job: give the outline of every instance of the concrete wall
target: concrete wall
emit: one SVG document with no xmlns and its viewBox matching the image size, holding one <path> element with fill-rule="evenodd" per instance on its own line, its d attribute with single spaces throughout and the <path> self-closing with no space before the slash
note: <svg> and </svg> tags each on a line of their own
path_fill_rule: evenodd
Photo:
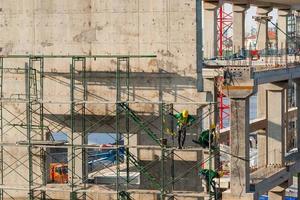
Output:
<svg viewBox="0 0 300 200">
<path fill-rule="evenodd" d="M 175 190 L 176 191 L 186 191 L 199 192 L 203 191 L 202 183 L 200 177 L 198 174 L 198 170 L 196 166 L 204 160 L 203 156 L 203 152 L 200 150 L 174 150 L 173 152 L 169 151 L 166 152 L 164 162 L 165 189 L 169 191 Z M 159 149 L 155 150 L 139 149 L 138 154 L 142 164 L 146 167 L 146 172 L 156 179 L 152 183 L 146 173 L 141 173 L 140 176 L 141 180 L 140 189 L 153 189 L 154 182 L 160 184 L 162 175 L 160 170 L 161 166 L 161 152 Z M 172 185 L 172 175 L 175 181 Z"/>
<path fill-rule="evenodd" d="M 31 0 L 12 0 L 8 1 L 0 0 L 0 55 L 25 54 L 88 55 L 102 54 L 106 55 L 115 54 L 155 54 L 158 58 L 148 59 L 136 59 L 130 61 L 131 72 L 130 99 L 139 101 L 158 101 L 161 93 L 164 100 L 180 102 L 205 101 L 206 97 L 205 93 L 198 93 L 196 88 L 197 78 L 196 71 L 197 65 L 196 38 L 196 0 L 190 0 L 62 0 L 45 0 L 41 1 Z M 115 82 L 114 71 L 116 67 L 116 59 L 87 59 L 88 101 L 115 101 Z M 69 66 L 72 59 L 49 59 L 45 61 L 44 101 L 70 101 L 70 85 Z M 4 185 L 23 186 L 28 185 L 28 154 L 26 148 L 6 147 L 4 157 Z M 6 106 L 3 118 L 7 119 L 4 138 L 5 142 L 15 143 L 20 140 L 26 140 L 26 129 L 18 127 L 10 127 L 8 123 L 26 124 L 25 104 L 15 103 Z M 45 103 L 44 108 L 45 118 L 44 123 L 52 131 L 70 133 L 69 105 L 61 103 L 49 104 Z M 4 98 L 14 98 L 18 94 L 25 94 L 25 80 L 23 74 L 13 74 L 5 73 L 4 84 Z M 91 122 L 86 126 L 91 126 L 106 115 L 114 115 L 115 105 L 89 104 L 87 114 Z M 157 106 L 148 104 L 131 106 L 142 115 L 147 116 L 157 115 Z M 95 127 L 89 128 L 89 132 L 102 132 L 115 131 L 113 118 Z M 77 100 L 82 100 L 82 91 L 81 66 L 77 64 L 75 79 L 76 88 L 75 95 Z M 35 149 L 34 172 L 35 185 L 40 185 L 41 165 L 38 153 L 40 149 Z M 5 59 L 3 67 L 19 67 L 23 68 L 28 59 Z M 13 191 L 9 190 L 5 196 L 23 197 L 27 192 Z M 80 136 L 81 117 L 77 117 L 75 135 Z M 191 114 L 196 114 L 199 106 L 187 107 Z M 37 130 L 35 134 L 35 139 L 41 139 L 41 132 Z M 34 114 L 34 124 L 38 124 L 39 114 Z M 178 106 L 176 110 L 181 110 L 187 106 Z M 81 165 L 80 160 L 76 160 L 76 165 Z M 80 106 L 76 106 L 76 111 L 80 112 Z M 37 70 L 39 65 L 34 65 Z"/>
<path fill-rule="evenodd" d="M 151 2 L 144 0 L 133 0 L 115 1 L 111 0 L 101 1 L 92 0 L 62 1 L 54 0 L 39 1 L 27 0 L 22 2 L 16 1 L 3 2 L 1 13 L 2 17 L 2 28 L 0 45 L 3 55 L 12 54 L 75 54 L 79 55 L 98 54 L 108 55 L 113 54 L 157 54 L 157 59 L 136 59 L 131 61 L 131 86 L 132 100 L 146 100 L 157 101 L 159 97 L 159 90 L 161 90 L 165 100 L 184 102 L 189 101 L 205 101 L 205 95 L 196 92 L 196 8 L 196 0 L 156 0 Z M 92 59 L 87 61 L 87 69 L 94 71 L 88 75 L 89 100 L 115 100 L 115 79 L 113 73 L 109 73 L 116 69 L 116 59 L 105 59 L 96 61 Z M 46 77 L 45 82 L 45 100 L 69 100 L 69 69 L 70 59 L 52 59 L 45 62 Z M 93 110 L 104 110 L 98 105 L 90 105 L 89 108 Z M 142 105 L 143 110 L 152 110 L 153 104 L 147 109 L 146 105 Z M 19 59 L 18 63 L 21 67 L 26 60 Z M 78 89 L 83 88 L 78 85 L 81 80 L 77 80 Z M 75 68 L 80 72 L 81 69 L 79 65 Z M 58 104 L 56 111 L 61 111 Z M 83 94 L 77 91 L 77 95 Z M 55 109 L 52 104 L 51 109 Z M 196 113 L 193 108 L 192 113 Z"/>
</svg>

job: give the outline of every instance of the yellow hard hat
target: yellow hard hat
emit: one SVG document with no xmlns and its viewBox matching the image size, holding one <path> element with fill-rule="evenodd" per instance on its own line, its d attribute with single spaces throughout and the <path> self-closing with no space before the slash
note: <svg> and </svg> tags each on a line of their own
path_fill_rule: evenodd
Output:
<svg viewBox="0 0 300 200">
<path fill-rule="evenodd" d="M 188 117 L 188 113 L 189 114 L 187 110 L 183 110 L 182 113 L 183 118 L 184 117 Z"/>
<path fill-rule="evenodd" d="M 216 126 L 213 122 L 210 126 L 210 129 L 215 129 L 216 127 Z"/>
<path fill-rule="evenodd" d="M 223 177 L 224 175 L 224 171 L 219 171 L 218 174 L 219 178 Z"/>
</svg>

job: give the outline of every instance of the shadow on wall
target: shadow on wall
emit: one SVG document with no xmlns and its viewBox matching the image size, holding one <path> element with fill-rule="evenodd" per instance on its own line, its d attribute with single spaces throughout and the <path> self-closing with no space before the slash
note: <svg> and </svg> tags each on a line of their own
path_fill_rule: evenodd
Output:
<svg viewBox="0 0 300 200">
<path fill-rule="evenodd" d="M 196 100 L 186 97 L 188 96 L 179 94 L 179 92 L 188 89 L 195 89 L 196 93 L 196 87 L 197 81 L 195 78 L 188 76 L 181 76 L 176 73 L 171 73 L 161 70 L 161 73 L 157 72 L 130 72 L 130 95 L 133 100 L 139 100 L 141 101 L 150 100 L 152 99 L 147 99 L 140 94 L 138 94 L 142 91 L 147 91 L 160 92 L 164 94 L 172 95 L 174 101 L 187 101 L 191 102 Z M 112 90 L 116 90 L 116 73 L 109 71 L 93 71 L 91 72 L 87 71 L 86 73 L 87 89 L 90 86 L 105 86 Z M 64 81 L 57 77 L 63 77 L 70 80 L 70 73 L 49 72 L 45 72 L 45 77 L 66 86 L 71 85 L 69 80 Z M 121 78 L 120 82 L 121 84 L 121 91 L 125 93 L 126 89 L 126 74 L 127 73 L 123 72 L 120 74 Z M 96 95 L 94 92 L 88 91 L 88 95 L 96 99 L 109 101 L 103 96 Z M 76 71 L 75 80 L 82 83 L 83 82 L 82 75 L 82 71 Z M 83 92 L 81 87 L 75 86 L 75 90 Z"/>
</svg>

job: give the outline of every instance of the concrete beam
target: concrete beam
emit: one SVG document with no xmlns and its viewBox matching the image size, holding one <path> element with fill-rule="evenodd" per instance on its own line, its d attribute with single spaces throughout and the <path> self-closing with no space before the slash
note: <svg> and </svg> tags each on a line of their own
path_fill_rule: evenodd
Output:
<svg viewBox="0 0 300 200">
<path fill-rule="evenodd" d="M 292 171 L 285 167 L 283 168 L 263 168 L 258 170 L 251 174 L 251 178 L 252 182 L 254 182 L 251 187 L 255 192 L 259 194 L 263 194 L 271 190 L 275 187 L 289 180 L 290 179 L 292 179 L 293 173 Z M 274 173 L 269 173 L 270 169 L 272 169 Z M 299 161 L 298 163 L 293 165 L 296 166 L 300 165 Z M 258 182 L 257 181 L 257 184 L 255 180 L 262 180 Z M 297 169 L 298 172 L 300 169 Z M 266 174 L 270 174 L 271 175 L 266 175 Z"/>
<path fill-rule="evenodd" d="M 201 160 L 203 153 L 203 151 L 208 151 L 200 148 L 195 148 L 193 149 L 175 149 L 174 152 L 174 160 L 181 161 L 192 161 L 196 162 Z M 136 151 L 138 151 L 138 159 L 142 161 L 149 161 L 160 160 L 161 158 L 161 149 L 157 148 L 158 149 L 140 148 Z"/>
<path fill-rule="evenodd" d="M 226 190 L 226 191 L 222 193 L 222 200 L 258 200 L 258 198 L 257 196 L 256 198 L 254 193 L 247 193 L 242 196 L 234 196 L 231 194 L 231 190 Z"/>
<path fill-rule="evenodd" d="M 266 118 L 256 118 L 258 119 L 251 120 L 250 123 L 250 133 L 257 131 L 261 129 L 266 129 L 267 127 L 267 122 Z M 227 141 L 229 140 L 230 128 L 230 127 L 219 130 L 221 131 L 220 132 L 220 141 Z M 290 116 L 292 120 L 293 120 L 297 119 L 296 114 L 297 116 L 297 108 L 295 107 L 288 109 L 288 115 L 290 119 Z"/>
<path fill-rule="evenodd" d="M 300 5 L 298 0 L 223 0 L 223 2 L 232 3 L 237 3 L 250 4 L 254 6 L 261 6 L 259 7 L 267 6 L 277 8 L 291 8 L 300 10 Z M 204 1 L 211 2 L 215 2 L 215 0 L 211 1 L 212 0 L 206 0 Z"/>
<path fill-rule="evenodd" d="M 289 9 L 279 9 L 278 12 L 278 16 L 285 16 L 289 15 L 292 11 Z"/>
<path fill-rule="evenodd" d="M 252 78 L 251 77 L 251 73 L 252 75 L 250 68 L 246 68 L 241 66 L 235 66 L 233 67 L 229 67 L 224 73 L 225 75 L 225 73 L 230 75 L 234 81 L 233 82 L 228 79 L 228 75 L 224 76 L 224 77 L 228 83 L 222 87 L 224 92 L 225 92 L 225 95 L 232 99 L 244 99 L 250 96 L 256 91 L 256 87 L 254 87 L 254 83 Z"/>
<path fill-rule="evenodd" d="M 281 192 L 286 191 L 284 190 L 293 184 L 293 179 L 288 179 L 288 180 L 275 187 L 271 190 L 269 191 L 274 192 Z"/>
<path fill-rule="evenodd" d="M 204 1 L 203 6 L 205 10 L 216 10 L 217 9 L 219 5 L 219 1 Z"/>
<path fill-rule="evenodd" d="M 254 79 L 254 83 L 257 85 L 268 83 L 277 82 L 291 79 L 295 79 L 300 78 L 300 65 L 296 65 L 288 68 L 284 68 L 280 69 L 272 70 L 261 71 L 253 72 L 252 77 Z"/>
<path fill-rule="evenodd" d="M 252 120 L 250 121 L 249 130 L 250 130 L 249 133 L 251 133 L 261 129 L 266 129 L 267 123 L 266 118 L 260 118 L 258 119 Z M 230 127 L 219 130 L 221 131 L 220 132 L 220 136 L 219 140 L 221 143 L 223 142 L 227 143 L 225 142 L 229 141 L 230 133 Z"/>
<path fill-rule="evenodd" d="M 267 16 L 269 12 L 271 12 L 273 8 L 268 6 L 265 7 L 261 6 L 262 7 L 257 7 L 257 13 L 256 11 L 257 15 L 263 16 Z"/>
</svg>

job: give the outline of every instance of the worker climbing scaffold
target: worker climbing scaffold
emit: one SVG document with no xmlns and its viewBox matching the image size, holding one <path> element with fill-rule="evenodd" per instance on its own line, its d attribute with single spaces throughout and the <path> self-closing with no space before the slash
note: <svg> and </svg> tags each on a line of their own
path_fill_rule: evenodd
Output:
<svg viewBox="0 0 300 200">
<path fill-rule="evenodd" d="M 209 152 L 213 154 L 204 162 L 211 162 L 211 158 L 214 157 L 219 154 L 220 149 L 218 147 L 216 143 L 217 137 L 216 125 L 214 123 L 210 123 L 210 127 L 209 128 L 202 131 L 199 135 L 197 140 L 193 140 L 194 143 L 199 144 L 202 148 L 207 149 L 209 149 Z M 217 188 L 215 179 L 217 178 L 221 178 L 224 174 L 225 173 L 221 170 L 215 170 L 211 168 L 211 166 L 207 169 L 203 167 L 200 168 L 198 174 L 206 183 L 206 189 L 210 196 L 212 195 L 213 196 L 215 200 L 220 199 L 220 193 L 218 189 Z M 222 167 L 219 168 L 222 169 Z"/>
<path fill-rule="evenodd" d="M 175 117 L 177 119 L 177 123 L 178 141 L 178 148 L 181 149 L 184 145 L 186 137 L 186 132 L 188 127 L 192 125 L 192 124 L 195 120 L 195 118 L 190 115 L 189 114 L 187 110 L 184 110 L 180 113 L 174 114 L 174 115 L 171 113 L 169 114 Z"/>
<path fill-rule="evenodd" d="M 223 176 L 223 171 L 216 171 L 212 169 L 200 169 L 198 174 L 199 174 L 200 177 L 205 180 L 206 184 L 206 189 L 209 194 L 212 190 L 212 192 L 211 194 L 216 198 L 214 199 L 218 199 L 219 193 L 217 190 L 216 185 L 216 181 L 213 179 L 220 178 Z"/>
<path fill-rule="evenodd" d="M 199 144 L 201 147 L 206 148 L 210 148 L 208 147 L 214 148 L 213 146 L 214 140 L 216 133 L 216 128 L 215 124 L 212 124 L 210 127 L 210 129 L 207 129 L 201 132 L 198 138 L 198 140 L 193 140 L 194 143 Z"/>
</svg>

